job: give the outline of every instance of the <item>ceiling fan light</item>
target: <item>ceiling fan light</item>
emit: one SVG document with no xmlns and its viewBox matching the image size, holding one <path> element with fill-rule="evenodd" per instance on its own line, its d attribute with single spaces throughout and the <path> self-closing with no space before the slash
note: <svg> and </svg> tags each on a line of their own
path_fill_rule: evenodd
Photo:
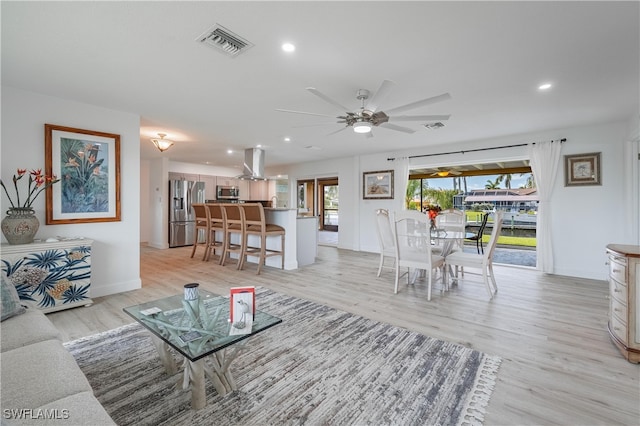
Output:
<svg viewBox="0 0 640 426">
<path fill-rule="evenodd" d="M 441 177 L 447 177 L 449 175 L 449 171 L 440 171 L 436 173 L 438 174 L 437 175 Z"/>
<path fill-rule="evenodd" d="M 364 121 L 359 121 L 361 122 L 356 122 L 353 126 L 353 128 L 354 132 L 359 133 L 367 133 L 371 132 L 372 128 L 372 124 L 368 122 Z"/>
<path fill-rule="evenodd" d="M 160 152 L 163 152 L 170 148 L 174 143 L 173 141 L 165 139 L 163 138 L 167 135 L 166 134 L 160 133 L 157 134 L 160 136 L 160 139 L 151 139 L 151 141 L 156 147 Z"/>
</svg>

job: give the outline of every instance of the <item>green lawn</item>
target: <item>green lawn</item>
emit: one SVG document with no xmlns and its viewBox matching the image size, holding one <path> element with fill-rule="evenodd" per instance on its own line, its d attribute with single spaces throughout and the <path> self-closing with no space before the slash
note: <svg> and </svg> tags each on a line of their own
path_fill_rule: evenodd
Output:
<svg viewBox="0 0 640 426">
<path fill-rule="evenodd" d="M 536 247 L 537 243 L 535 237 L 522 237 L 500 236 L 498 239 L 498 244 L 499 244 L 528 247 Z M 465 211 L 467 222 L 467 224 L 476 224 L 481 222 L 483 212 L 469 211 Z M 486 245 L 488 242 L 490 237 L 490 229 L 486 229 L 489 233 L 483 235 L 483 243 Z M 491 215 L 487 223 L 492 223 L 493 221 Z"/>
</svg>

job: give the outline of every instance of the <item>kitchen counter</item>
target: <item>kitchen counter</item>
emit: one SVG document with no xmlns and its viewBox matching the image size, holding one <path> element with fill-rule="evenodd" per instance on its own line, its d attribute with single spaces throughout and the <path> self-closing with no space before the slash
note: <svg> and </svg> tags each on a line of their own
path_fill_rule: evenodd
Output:
<svg viewBox="0 0 640 426">
<path fill-rule="evenodd" d="M 297 216 L 296 220 L 297 222 L 297 257 L 298 267 L 315 263 L 318 252 L 318 216 Z"/>
<path fill-rule="evenodd" d="M 297 235 L 296 210 L 283 208 L 264 208 L 265 216 L 267 223 L 275 224 L 281 226 L 285 229 L 285 249 L 284 270 L 293 270 L 298 268 L 297 255 Z M 278 257 L 271 257 L 266 259 L 266 265 L 281 268 L 281 259 Z M 248 257 L 249 261 L 257 262 L 258 259 L 254 257 Z M 268 244 L 275 244 L 275 238 L 269 239 Z"/>
</svg>

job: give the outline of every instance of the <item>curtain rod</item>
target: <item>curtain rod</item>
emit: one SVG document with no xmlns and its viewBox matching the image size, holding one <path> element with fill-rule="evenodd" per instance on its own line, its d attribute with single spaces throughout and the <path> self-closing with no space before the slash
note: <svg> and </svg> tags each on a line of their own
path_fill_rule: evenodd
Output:
<svg viewBox="0 0 640 426">
<path fill-rule="evenodd" d="M 428 154 L 409 156 L 408 159 L 416 158 L 436 156 L 454 154 L 464 154 L 468 152 L 473 152 L 493 150 L 509 148 L 516 147 L 520 147 L 530 145 L 526 143 L 518 144 L 510 145 L 495 147 L 481 148 L 449 152 Z M 566 142 L 566 137 L 559 140 L 561 144 L 562 143 Z M 393 158 L 389 157 L 391 158 L 387 158 L 387 161 L 393 161 L 397 158 L 393 157 Z M 554 143 L 554 140 L 550 141 Z M 536 143 L 531 143 L 534 145 Z"/>
</svg>

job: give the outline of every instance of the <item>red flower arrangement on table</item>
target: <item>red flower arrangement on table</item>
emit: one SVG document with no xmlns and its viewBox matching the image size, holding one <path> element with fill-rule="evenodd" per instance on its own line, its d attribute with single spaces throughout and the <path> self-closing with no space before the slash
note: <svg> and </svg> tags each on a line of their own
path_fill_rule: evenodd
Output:
<svg viewBox="0 0 640 426">
<path fill-rule="evenodd" d="M 431 205 L 429 204 L 425 206 L 425 208 L 426 212 L 431 222 L 431 227 L 435 229 L 436 225 L 435 221 L 437 216 L 440 212 L 442 210 L 440 206 L 436 205 Z"/>
</svg>

